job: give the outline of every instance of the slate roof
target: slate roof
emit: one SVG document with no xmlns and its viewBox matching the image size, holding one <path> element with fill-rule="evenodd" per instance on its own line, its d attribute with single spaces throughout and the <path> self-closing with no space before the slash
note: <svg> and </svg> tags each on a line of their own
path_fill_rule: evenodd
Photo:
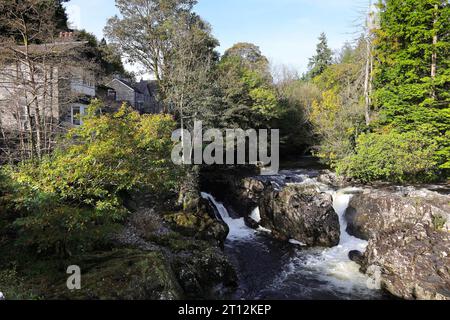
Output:
<svg viewBox="0 0 450 320">
<path fill-rule="evenodd" d="M 136 83 L 132 83 L 126 80 L 122 79 L 116 79 L 134 90 L 138 93 L 146 95 L 152 95 L 155 91 L 157 88 L 157 82 L 153 80 L 150 81 L 142 80 L 141 81 Z"/>
</svg>

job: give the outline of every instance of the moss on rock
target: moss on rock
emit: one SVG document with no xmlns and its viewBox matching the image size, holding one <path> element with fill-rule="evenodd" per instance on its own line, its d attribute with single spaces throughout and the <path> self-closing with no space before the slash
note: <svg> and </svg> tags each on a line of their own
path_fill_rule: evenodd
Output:
<svg viewBox="0 0 450 320">
<path fill-rule="evenodd" d="M 143 252 L 138 250 L 122 249 L 85 257 L 80 261 L 73 263 L 80 267 L 82 272 L 81 283 L 82 289 L 70 291 L 66 286 L 66 282 L 67 274 L 60 272 L 61 278 L 51 286 L 46 294 L 46 298 L 55 299 L 72 299 L 109 300 L 113 299 L 124 300 L 155 300 L 178 299 L 182 298 L 183 294 L 167 260 L 160 252 Z"/>
<path fill-rule="evenodd" d="M 212 218 L 204 211 L 200 211 L 196 213 L 187 213 L 183 212 L 179 213 L 169 214 L 165 216 L 165 220 L 170 223 L 171 227 L 176 231 L 187 237 L 192 237 L 196 239 L 212 242 L 222 247 L 229 231 L 227 226 Z"/>
</svg>

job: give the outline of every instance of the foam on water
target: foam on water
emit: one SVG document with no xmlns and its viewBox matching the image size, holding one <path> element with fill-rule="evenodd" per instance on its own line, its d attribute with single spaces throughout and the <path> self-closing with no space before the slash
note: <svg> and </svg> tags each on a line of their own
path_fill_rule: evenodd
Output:
<svg viewBox="0 0 450 320">
<path fill-rule="evenodd" d="M 252 212 L 250 216 L 251 219 L 256 222 L 259 223 L 261 222 L 261 219 L 260 210 L 258 206 L 257 208 L 255 208 Z"/>
<path fill-rule="evenodd" d="M 290 175 L 286 174 L 271 177 L 279 188 L 288 184 L 310 184 L 317 186 L 318 192 L 325 192 L 333 196 L 333 206 L 339 217 L 341 236 L 339 245 L 330 249 L 316 248 L 299 250 L 297 254 L 285 263 L 283 270 L 274 277 L 270 285 L 266 287 L 276 291 L 282 291 L 287 287 L 300 291 L 309 292 L 313 295 L 315 290 L 321 292 L 332 292 L 333 296 L 345 298 L 349 296 L 361 298 L 369 298 L 379 296 L 379 292 L 373 289 L 373 281 L 359 271 L 359 265 L 349 259 L 349 252 L 353 250 L 364 252 L 368 243 L 352 236 L 347 233 L 347 224 L 345 216 L 352 194 L 361 190 L 354 188 L 349 188 L 337 191 L 330 190 L 328 186 L 318 182 L 316 178 L 296 173 Z M 210 194 L 202 193 L 202 197 L 210 201 L 215 207 L 223 221 L 229 226 L 230 232 L 227 239 L 232 242 L 247 243 L 251 245 L 257 245 L 262 240 L 257 237 L 258 233 L 271 233 L 271 231 L 260 226 L 257 231 L 247 227 L 243 218 L 235 219 L 231 217 L 227 209 Z M 250 218 L 257 222 L 261 220 L 260 211 L 257 207 L 251 214 Z M 299 279 L 308 278 L 315 284 L 311 286 L 298 285 Z M 303 244 L 292 238 L 289 243 L 302 246 Z M 290 176 L 288 183 L 285 182 L 286 176 Z"/>
<path fill-rule="evenodd" d="M 223 221 L 228 225 L 229 229 L 229 233 L 227 239 L 233 241 L 243 240 L 247 239 L 251 239 L 255 235 L 255 231 L 247 226 L 245 222 L 244 218 L 234 219 L 231 217 L 228 211 L 223 204 L 219 202 L 211 195 L 207 193 L 201 193 L 202 197 L 207 200 L 208 200 L 214 205 Z"/>
<path fill-rule="evenodd" d="M 310 274 L 315 273 L 319 273 L 319 278 L 346 292 L 358 292 L 364 295 L 370 296 L 374 291 L 369 289 L 370 279 L 359 271 L 359 265 L 349 259 L 349 251 L 356 250 L 363 252 L 366 250 L 368 243 L 352 236 L 347 233 L 347 223 L 345 217 L 345 213 L 352 196 L 351 192 L 358 191 L 354 188 L 341 190 L 337 192 L 330 192 L 333 196 L 333 205 L 335 210 L 339 216 L 341 236 L 339 245 L 329 249 L 312 249 L 306 255 L 304 251 L 293 259 L 278 282 L 285 282 L 292 274 L 299 273 Z"/>
</svg>

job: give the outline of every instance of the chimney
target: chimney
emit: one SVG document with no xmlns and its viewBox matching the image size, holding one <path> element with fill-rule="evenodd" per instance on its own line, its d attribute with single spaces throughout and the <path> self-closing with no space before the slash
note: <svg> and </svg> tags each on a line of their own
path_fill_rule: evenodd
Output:
<svg viewBox="0 0 450 320">
<path fill-rule="evenodd" d="M 60 32 L 59 35 L 59 39 L 57 39 L 61 42 L 69 42 L 73 41 L 73 32 Z"/>
</svg>

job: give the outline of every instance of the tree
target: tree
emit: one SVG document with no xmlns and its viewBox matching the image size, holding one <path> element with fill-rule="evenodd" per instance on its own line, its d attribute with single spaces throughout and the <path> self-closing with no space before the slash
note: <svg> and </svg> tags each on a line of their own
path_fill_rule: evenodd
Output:
<svg viewBox="0 0 450 320">
<path fill-rule="evenodd" d="M 122 62 L 120 55 L 113 46 L 109 45 L 105 39 L 98 40 L 95 35 L 84 30 L 80 30 L 75 33 L 75 39 L 78 41 L 87 41 L 87 47 L 84 53 L 86 60 L 93 62 L 96 68 L 96 77 L 98 78 L 109 77 L 115 74 L 125 75 L 126 71 Z"/>
<path fill-rule="evenodd" d="M 116 16 L 108 20 L 107 26 L 105 28 L 105 34 L 112 44 L 116 46 L 121 54 L 131 63 L 137 64 L 142 67 L 144 72 L 152 73 L 157 79 L 160 89 L 161 100 L 165 99 L 166 89 L 164 85 L 163 80 L 167 73 L 171 63 L 170 58 L 174 45 L 171 25 L 182 15 L 190 15 L 196 2 L 195 0 L 116 0 L 116 6 L 119 10 L 120 16 Z"/>
<path fill-rule="evenodd" d="M 344 45 L 345 58 L 342 62 L 328 66 L 322 74 L 314 78 L 312 82 L 321 90 L 321 97 L 313 101 L 309 116 L 317 141 L 314 147 L 315 153 L 328 164 L 335 167 L 349 155 L 353 153 L 355 145 L 355 141 L 358 136 L 367 129 L 365 121 L 365 107 L 364 103 L 366 47 L 365 37 L 361 37 L 356 46 Z"/>
<path fill-rule="evenodd" d="M 255 128 L 267 128 L 271 126 L 271 121 L 279 116 L 279 104 L 277 92 L 270 74 L 267 58 L 262 55 L 257 46 L 250 44 L 238 44 L 226 51 L 219 64 L 219 80 L 224 107 L 223 116 L 223 120 L 224 124 L 230 127 L 236 126 L 244 129 Z"/>
<path fill-rule="evenodd" d="M 313 83 L 301 81 L 296 78 L 284 79 L 277 83 L 277 89 L 280 102 L 280 114 L 279 118 L 275 120 L 274 128 L 280 128 L 280 144 L 282 156 L 290 157 L 303 155 L 309 151 L 314 142 L 314 137 L 313 128 L 310 119 L 313 103 L 321 99 L 321 90 Z"/>
<path fill-rule="evenodd" d="M 169 34 L 171 35 L 172 51 L 166 58 L 171 63 L 167 63 L 165 77 L 163 80 L 166 90 L 165 97 L 165 102 L 171 112 L 178 116 L 182 123 L 182 128 L 193 130 L 194 120 L 203 121 L 205 125 L 210 125 L 214 121 L 216 108 L 218 103 L 218 99 L 215 86 L 216 82 L 215 73 L 215 66 L 218 60 L 218 53 L 214 50 L 218 45 L 218 41 L 212 36 L 210 26 L 195 14 L 180 14 L 178 18 L 173 20 L 171 24 Z"/>
<path fill-rule="evenodd" d="M 218 45 L 218 41 L 212 36 L 210 26 L 196 14 L 181 13 L 177 18 L 171 21 L 169 33 L 171 37 L 172 50 L 167 59 L 166 72 L 163 81 L 165 89 L 165 103 L 171 112 L 180 120 L 181 128 L 193 132 L 195 121 L 202 121 L 205 128 L 216 128 L 220 126 L 220 99 L 217 80 L 216 67 L 219 57 L 215 49 Z M 200 167 L 195 165 L 186 170 L 187 175 L 180 191 L 180 201 L 187 212 L 196 211 L 200 200 L 199 179 Z"/>
<path fill-rule="evenodd" d="M 225 59 L 231 57 L 237 57 L 248 67 L 252 69 L 257 69 L 263 72 L 268 72 L 269 64 L 268 60 L 262 53 L 259 47 L 251 43 L 237 43 L 227 50 L 225 52 L 223 58 Z"/>
<path fill-rule="evenodd" d="M 55 36 L 60 32 L 68 31 L 68 18 L 63 3 L 71 0 L 0 0 L 0 11 L 3 17 L 0 20 L 0 33 L 3 38 L 9 38 L 14 40 L 19 44 L 24 44 L 24 39 L 23 34 L 20 29 L 19 25 L 12 22 L 20 20 L 31 28 L 26 32 L 37 34 L 42 33 L 38 36 L 30 38 L 26 40 L 31 43 L 38 43 L 42 41 L 42 36 L 49 37 Z M 50 21 L 54 23 L 50 34 L 48 34 L 48 25 L 46 22 L 47 27 L 40 30 L 39 22 Z M 41 20 L 45 12 L 45 21 Z"/>
<path fill-rule="evenodd" d="M 450 4 L 444 0 L 388 0 L 380 2 L 380 29 L 376 31 L 374 40 L 376 61 L 375 68 L 375 82 L 374 103 L 376 107 L 380 109 L 380 120 L 376 125 L 393 127 L 401 132 L 420 131 L 427 137 L 437 142 L 439 146 L 435 156 L 439 158 L 438 162 L 442 169 L 450 169 L 450 143 L 448 138 L 450 134 L 450 63 L 449 55 L 450 49 Z"/>
<path fill-rule="evenodd" d="M 414 132 L 400 133 L 392 129 L 391 131 L 370 133 L 360 135 L 357 140 L 357 146 L 355 152 L 347 157 L 342 161 L 338 163 L 337 171 L 342 174 L 356 178 L 364 182 L 380 181 L 380 180 L 398 183 L 413 182 L 426 182 L 436 180 L 436 170 L 437 164 L 434 157 L 437 147 L 435 142 L 423 136 L 418 132 Z"/>
<path fill-rule="evenodd" d="M 332 64 L 333 59 L 332 50 L 329 48 L 327 38 L 325 33 L 322 33 L 319 38 L 319 42 L 316 48 L 316 55 L 311 58 L 308 65 L 309 69 L 308 76 L 309 78 L 313 78 L 323 73 L 328 66 Z"/>
<path fill-rule="evenodd" d="M 373 11 L 372 4 L 372 0 L 369 0 L 369 10 L 366 19 L 365 32 L 359 41 L 364 41 L 366 44 L 365 57 L 364 86 L 365 112 L 366 125 L 369 126 L 371 122 L 372 93 L 373 89 L 373 68 L 374 64 L 373 43 L 373 33 L 377 28 L 377 14 Z"/>
<path fill-rule="evenodd" d="M 177 124 L 169 115 L 142 115 L 124 106 L 115 114 L 100 114 L 101 105 L 98 101 L 94 101 L 84 119 L 83 125 L 74 129 L 65 136 L 60 148 L 42 160 L 25 162 L 15 168 L 9 175 L 17 184 L 15 192 L 17 196 L 8 208 L 16 213 L 13 225 L 19 236 L 17 244 L 36 251 L 53 254 L 68 255 L 99 247 L 109 238 L 129 212 L 124 205 L 124 200 L 130 193 L 139 192 L 151 194 L 154 198 L 172 192 L 178 188 L 180 169 L 173 164 L 170 158 L 173 145 L 171 135 Z M 0 208 L 3 199 L 0 192 Z"/>
</svg>

